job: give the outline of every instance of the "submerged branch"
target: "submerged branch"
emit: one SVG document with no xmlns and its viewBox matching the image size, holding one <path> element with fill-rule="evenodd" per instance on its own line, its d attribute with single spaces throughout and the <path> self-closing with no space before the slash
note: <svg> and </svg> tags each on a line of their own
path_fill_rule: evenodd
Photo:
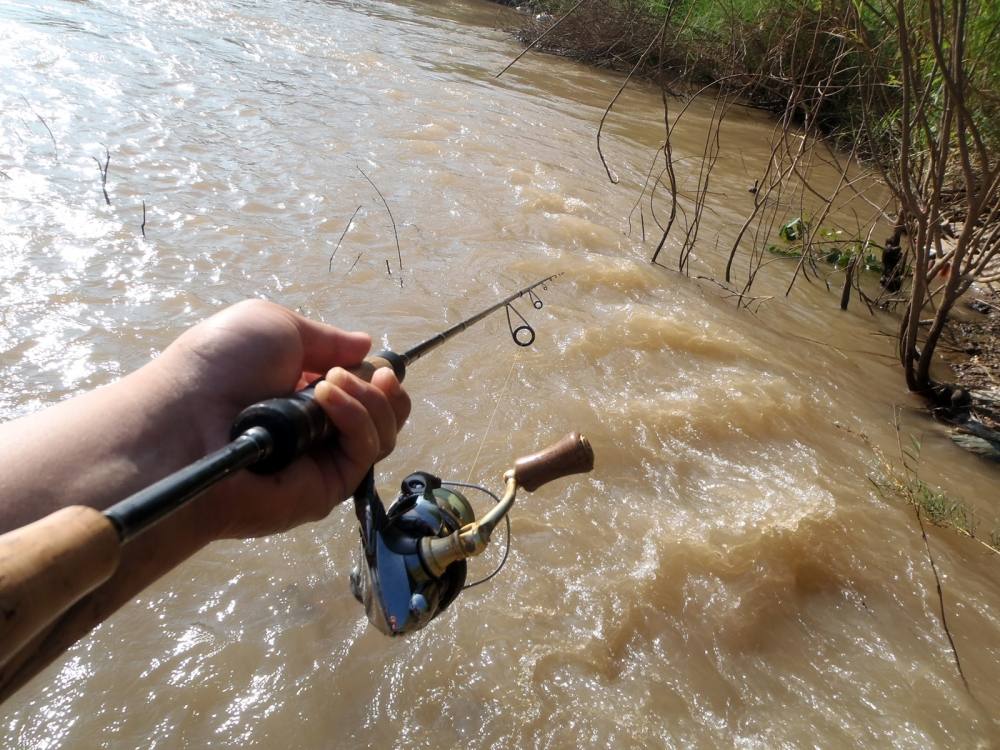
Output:
<svg viewBox="0 0 1000 750">
<path fill-rule="evenodd" d="M 332 271 L 332 264 L 335 256 L 340 247 L 343 240 L 350 228 L 358 212 L 361 210 L 362 206 L 360 204 L 355 210 L 346 225 L 337 242 L 335 247 L 330 256 L 328 266 L 328 272 Z"/>
<path fill-rule="evenodd" d="M 34 110 L 27 98 L 22 95 L 21 98 L 32 113 L 36 117 L 46 130 L 53 144 L 55 158 L 58 162 L 59 157 L 58 150 L 58 145 L 54 135 L 44 118 Z"/>
<path fill-rule="evenodd" d="M 950 646 L 958 673 L 967 692 L 972 693 L 963 670 L 954 640 L 947 622 L 943 593 L 940 576 L 930 548 L 928 536 L 921 515 L 921 506 L 914 502 L 914 511 L 921 533 L 926 553 L 935 581 L 939 604 L 939 614 L 942 626 Z M 902 446 L 898 409 L 894 409 L 893 420 L 900 462 L 905 466 L 909 466 L 906 461 L 907 455 Z M 919 444 L 915 444 L 915 449 L 919 450 Z M 913 460 L 916 460 L 916 456 L 912 456 Z"/>
<path fill-rule="evenodd" d="M 103 166 L 97 157 L 92 157 L 97 165 L 101 174 L 101 186 L 106 205 L 111 206 L 111 202 L 107 192 L 106 187 L 110 158 L 110 154 L 109 150 L 105 145 L 106 158 Z"/>
</svg>

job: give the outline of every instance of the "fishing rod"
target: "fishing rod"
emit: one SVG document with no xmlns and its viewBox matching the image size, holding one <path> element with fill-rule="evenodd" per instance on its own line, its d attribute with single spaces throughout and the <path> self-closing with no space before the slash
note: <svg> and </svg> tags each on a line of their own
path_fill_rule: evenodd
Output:
<svg viewBox="0 0 1000 750">
<path fill-rule="evenodd" d="M 68 506 L 0 538 L 0 700 L 5 699 L 107 614 L 86 598 L 118 571 L 122 546 L 223 478 L 245 468 L 263 474 L 278 472 L 315 445 L 335 443 L 338 434 L 314 398 L 315 383 L 289 396 L 262 401 L 243 410 L 233 423 L 230 444 L 102 511 L 86 506 Z M 370 622 L 385 634 L 399 636 L 421 628 L 446 609 L 462 590 L 491 579 L 508 559 L 506 549 L 498 567 L 484 579 L 466 585 L 466 559 L 484 551 L 498 522 L 507 522 L 507 551 L 510 543 L 508 513 L 519 489 L 532 492 L 553 479 L 593 469 L 593 452 L 586 438 L 574 433 L 544 450 L 516 461 L 503 476 L 505 486 L 502 498 L 480 485 L 445 481 L 426 472 L 413 472 L 402 481 L 401 492 L 386 511 L 375 489 L 373 466 L 352 496 L 362 535 L 356 563 L 350 573 L 351 591 L 364 605 Z M 554 274 L 523 288 L 487 308 L 399 354 L 391 351 L 378 352 L 350 371 L 368 381 L 379 367 L 391 367 L 402 382 L 409 365 L 496 311 L 505 308 L 511 337 L 520 347 L 533 343 L 535 331 L 511 303 L 526 295 L 537 310 L 544 305 L 535 289 L 546 289 Z M 497 503 L 477 521 L 471 505 L 460 489 L 484 492 Z"/>
</svg>

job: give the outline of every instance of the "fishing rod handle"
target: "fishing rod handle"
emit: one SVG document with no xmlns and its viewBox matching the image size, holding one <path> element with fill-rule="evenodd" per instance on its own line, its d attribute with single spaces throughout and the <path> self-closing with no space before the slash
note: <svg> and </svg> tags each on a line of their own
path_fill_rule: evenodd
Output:
<svg viewBox="0 0 1000 750">
<path fill-rule="evenodd" d="M 518 486 L 530 492 L 553 480 L 569 475 L 592 471 L 594 464 L 594 452 L 587 438 L 577 432 L 573 432 L 547 447 L 533 454 L 518 459 L 515 463 L 512 475 Z"/>
<path fill-rule="evenodd" d="M 289 396 L 269 399 L 252 405 L 243 410 L 236 418 L 231 429 L 231 439 L 235 439 L 255 427 L 263 428 L 271 435 L 273 445 L 268 454 L 249 467 L 252 472 L 263 474 L 276 473 L 291 464 L 295 459 L 322 442 L 332 442 L 336 437 L 337 431 L 315 398 L 315 388 L 320 379 Z M 368 357 L 363 363 L 347 370 L 365 382 L 370 382 L 376 370 L 385 367 L 391 367 L 401 382 L 405 376 L 405 360 L 399 355 L 390 351 L 383 351 Z"/>
<path fill-rule="evenodd" d="M 0 642 L 0 700 L 26 681 L 36 670 L 27 669 L 26 662 L 35 649 L 32 644 L 49 633 L 72 605 L 110 578 L 118 567 L 120 556 L 118 533 L 109 519 L 96 509 L 84 506 L 71 506 L 59 510 L 39 520 L 0 536 Z"/>
</svg>

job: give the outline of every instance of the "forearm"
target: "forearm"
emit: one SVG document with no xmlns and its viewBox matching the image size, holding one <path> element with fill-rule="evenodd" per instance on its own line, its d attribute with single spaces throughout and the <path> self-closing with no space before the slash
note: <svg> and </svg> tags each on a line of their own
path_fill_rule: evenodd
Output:
<svg viewBox="0 0 1000 750">
<path fill-rule="evenodd" d="M 119 381 L 18 420 L 0 425 L 0 466 L 5 467 L 0 482 L 0 532 L 19 527 L 68 505 L 86 505 L 103 509 L 201 456 L 206 443 L 190 413 L 193 407 L 181 381 L 173 375 L 168 363 L 155 361 Z"/>
<path fill-rule="evenodd" d="M 196 416 L 205 412 L 193 399 L 191 384 L 185 381 L 184 370 L 169 354 L 115 383 L 17 421 L 0 426 L 0 464 L 7 467 L 2 479 L 3 497 L 0 506 L 0 520 L 5 530 L 20 527 L 68 505 L 87 505 L 101 510 L 201 456 L 210 441 Z M 215 488 L 189 503 L 121 547 L 118 562 L 110 578 L 60 613 L 57 605 L 45 619 L 54 618 L 17 652 L 5 658 L 0 673 L 0 695 L 5 695 L 40 671 L 63 651 L 151 584 L 218 536 L 220 523 L 211 506 L 224 487 Z M 109 544 L 118 544 L 113 532 Z M 0 558 L 6 548 L 0 543 Z"/>
<path fill-rule="evenodd" d="M 193 417 L 195 408 L 179 370 L 166 361 L 157 361 L 115 383 L 20 420 L 0 426 L 0 465 L 4 466 L 0 504 L 0 524 L 4 531 L 18 528 L 69 505 L 87 505 L 101 510 L 202 455 L 206 441 Z M 56 597 L 49 611 L 35 609 L 39 631 L 17 651 L 5 651 L 0 669 L 0 699 L 23 684 L 75 642 L 144 589 L 218 536 L 219 522 L 210 507 L 219 489 L 213 489 L 152 527 L 112 554 L 119 561 L 109 579 L 81 597 L 63 613 Z M 62 587 L 84 586 L 77 596 L 87 591 L 85 572 L 78 582 L 69 570 Z M 7 627 L 12 626 L 11 617 L 30 622 L 32 617 L 14 607 L 8 611 Z M 13 550 L 4 537 L 0 544 L 1 569 Z M 101 549 L 119 543 L 107 520 L 110 537 L 98 545 Z M 16 601 L 16 587 L 9 591 L 0 585 L 0 598 Z M 42 531 L 36 547 L 43 550 L 47 541 Z M 43 585 L 36 595 L 45 597 Z"/>
</svg>

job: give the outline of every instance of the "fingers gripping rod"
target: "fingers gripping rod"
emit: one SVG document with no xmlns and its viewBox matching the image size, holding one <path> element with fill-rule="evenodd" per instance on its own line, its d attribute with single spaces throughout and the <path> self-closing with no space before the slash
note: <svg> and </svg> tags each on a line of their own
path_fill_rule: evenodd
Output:
<svg viewBox="0 0 1000 750">
<path fill-rule="evenodd" d="M 145 489 L 108 508 L 104 513 L 114 524 L 122 542 L 127 541 L 225 477 L 245 467 L 262 474 L 279 472 L 317 444 L 336 441 L 336 430 L 314 397 L 315 382 L 308 387 L 289 396 L 270 399 L 249 406 L 237 416 L 231 430 L 231 442 L 219 450 L 168 476 Z M 390 367 L 402 383 L 408 366 L 458 334 L 521 297 L 530 294 L 537 300 L 533 290 L 555 278 L 555 273 L 517 291 L 487 308 L 399 354 L 391 351 L 377 352 L 349 372 L 369 382 L 377 369 Z"/>
</svg>

